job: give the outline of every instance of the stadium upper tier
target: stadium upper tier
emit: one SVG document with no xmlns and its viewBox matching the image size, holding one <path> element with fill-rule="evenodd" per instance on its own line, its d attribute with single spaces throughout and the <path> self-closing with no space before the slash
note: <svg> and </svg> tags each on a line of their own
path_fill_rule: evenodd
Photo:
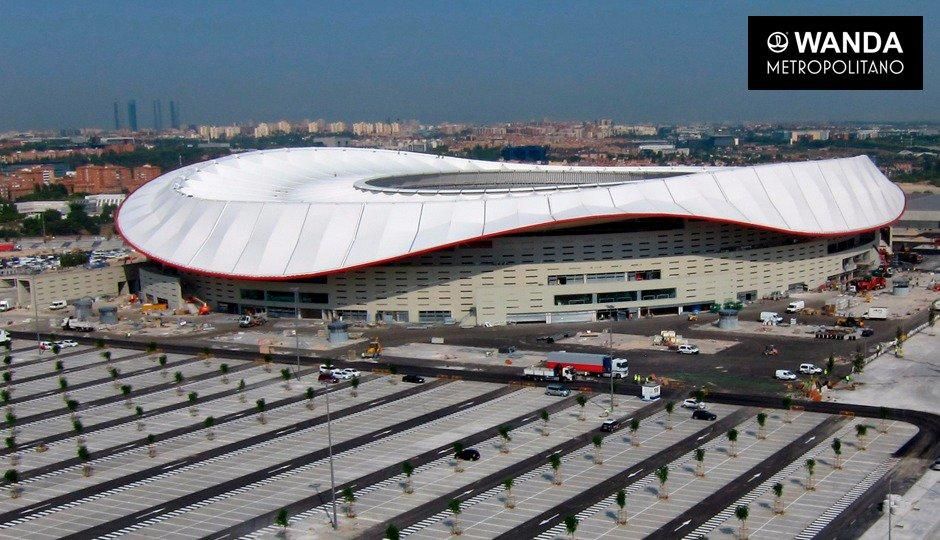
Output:
<svg viewBox="0 0 940 540">
<path fill-rule="evenodd" d="M 896 220 L 904 210 L 905 196 L 866 157 L 733 168 L 673 167 L 567 167 L 478 161 L 396 151 L 344 148 L 305 148 L 250 152 L 184 167 L 157 178 L 131 194 L 120 208 L 116 222 L 120 234 L 139 251 L 164 264 L 203 274 L 250 279 L 277 280 L 303 278 L 387 262 L 465 242 L 527 230 L 633 218 L 666 216 L 720 221 L 802 235 L 835 236 L 879 228 Z"/>
</svg>

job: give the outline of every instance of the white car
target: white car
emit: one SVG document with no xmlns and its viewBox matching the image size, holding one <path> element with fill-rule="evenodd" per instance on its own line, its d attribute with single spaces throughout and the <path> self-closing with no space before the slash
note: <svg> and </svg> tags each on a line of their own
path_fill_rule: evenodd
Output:
<svg viewBox="0 0 940 540">
<path fill-rule="evenodd" d="M 799 372 L 805 374 L 819 374 L 823 372 L 823 369 L 813 364 L 808 363 L 804 363 L 799 365 Z"/>
<path fill-rule="evenodd" d="M 41 341 L 39 345 L 39 349 L 44 351 L 47 350 L 51 350 L 53 346 L 53 343 L 48 341 Z"/>
<path fill-rule="evenodd" d="M 345 368 L 341 369 L 333 370 L 332 374 L 336 377 L 343 380 L 355 378 L 359 378 L 361 376 L 361 372 L 353 368 Z"/>
<path fill-rule="evenodd" d="M 78 342 L 73 340 L 68 339 L 66 340 L 58 341 L 56 342 L 60 347 L 65 348 L 70 348 L 79 346 Z"/>
<path fill-rule="evenodd" d="M 693 398 L 689 398 L 684 400 L 681 404 L 681 408 L 694 409 L 700 409 L 704 410 L 707 406 L 705 402 L 700 402 Z"/>
<path fill-rule="evenodd" d="M 681 354 L 699 354 L 699 348 L 694 345 L 684 344 L 686 345 L 678 345 L 677 352 Z"/>
<path fill-rule="evenodd" d="M 781 380 L 793 380 L 797 379 L 797 375 L 788 370 L 776 370 L 774 375 L 776 379 Z"/>
</svg>

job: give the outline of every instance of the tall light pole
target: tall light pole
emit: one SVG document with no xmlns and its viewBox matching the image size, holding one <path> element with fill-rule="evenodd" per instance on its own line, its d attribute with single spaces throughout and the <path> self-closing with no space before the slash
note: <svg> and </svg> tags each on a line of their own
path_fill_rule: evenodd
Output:
<svg viewBox="0 0 940 540">
<path fill-rule="evenodd" d="M 331 427 L 330 404 L 329 397 L 331 392 L 327 386 L 325 394 L 328 440 L 328 451 L 330 474 L 331 496 L 332 515 L 331 520 L 331 525 L 334 530 L 338 528 L 336 498 L 336 489 L 334 467 L 332 445 Z"/>
<path fill-rule="evenodd" d="M 614 397 L 614 365 L 613 346 L 612 341 L 613 337 L 613 325 L 612 318 L 609 314 L 611 321 L 608 330 L 608 353 L 610 360 L 610 405 L 611 413 L 612 415 L 615 406 Z M 616 308 L 613 306 L 608 306 L 608 308 Z"/>
<path fill-rule="evenodd" d="M 295 311 L 295 321 L 294 326 L 296 363 L 295 376 L 299 382 L 300 379 L 300 355 L 299 334 L 300 320 L 299 295 L 299 287 L 291 287 L 294 295 Z"/>
<path fill-rule="evenodd" d="M 38 304 L 38 294 L 36 290 L 36 282 L 35 278 L 30 282 L 30 286 L 32 295 L 32 301 L 34 309 L 35 329 L 36 333 L 37 347 L 41 342 L 39 325 Z M 39 348 L 40 354 L 43 352 L 41 347 Z"/>
</svg>

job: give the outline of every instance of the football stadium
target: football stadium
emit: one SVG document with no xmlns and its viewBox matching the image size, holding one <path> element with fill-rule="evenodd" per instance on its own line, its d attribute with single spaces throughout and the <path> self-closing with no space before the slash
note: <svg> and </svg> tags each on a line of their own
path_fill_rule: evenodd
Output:
<svg viewBox="0 0 940 540">
<path fill-rule="evenodd" d="M 119 211 L 115 224 L 123 238 L 152 261 L 139 275 L 145 300 L 159 302 L 181 294 L 197 297 L 217 311 L 233 313 L 266 312 L 271 316 L 394 322 L 476 325 L 533 322 L 578 322 L 705 309 L 717 302 L 754 300 L 778 292 L 814 288 L 832 281 L 844 281 L 879 263 L 878 246 L 888 241 L 888 227 L 905 209 L 905 195 L 865 157 L 738 167 L 580 167 L 479 161 L 388 150 L 341 148 L 303 148 L 248 152 L 181 168 L 155 179 L 130 195 Z"/>
</svg>

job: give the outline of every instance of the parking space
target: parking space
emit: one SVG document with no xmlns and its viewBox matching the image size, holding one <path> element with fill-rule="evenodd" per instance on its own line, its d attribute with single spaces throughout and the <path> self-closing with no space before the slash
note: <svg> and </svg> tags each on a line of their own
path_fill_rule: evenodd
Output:
<svg viewBox="0 0 940 540">
<path fill-rule="evenodd" d="M 28 519 L 1 530 L 0 534 L 24 538 L 51 538 L 79 532 L 89 527 L 119 518 L 130 513 L 161 505 L 174 498 L 187 496 L 206 488 L 236 479 L 248 473 L 284 463 L 326 446 L 326 425 L 291 432 L 259 444 L 247 446 L 212 459 L 176 468 L 130 485 L 104 492 L 92 497 L 39 514 L 37 519 Z M 496 384 L 469 382 L 454 382 L 416 395 L 377 406 L 372 409 L 335 420 L 332 427 L 334 444 L 366 434 L 486 393 L 498 388 Z M 59 484 L 50 488 L 62 493 L 73 491 L 88 483 L 79 470 L 70 470 L 60 475 Z M 147 461 L 146 453 L 140 452 L 137 459 Z M 186 454 L 193 450 L 187 447 Z M 24 498 L 29 496 L 27 489 Z"/>
<path fill-rule="evenodd" d="M 117 349 L 109 351 L 112 355 L 110 363 L 93 351 L 73 357 L 59 357 L 50 362 L 45 362 L 15 369 L 13 381 L 16 389 L 15 395 L 19 399 L 27 399 L 32 396 L 46 392 L 60 390 L 60 377 L 64 378 L 71 387 L 96 381 L 109 380 L 111 376 L 109 368 L 113 367 L 120 373 L 131 373 L 156 366 L 141 356 L 141 351 L 121 350 Z M 63 369 L 85 366 L 88 368 L 59 374 L 55 368 L 56 362 L 62 362 Z M 36 377 L 24 382 L 20 382 L 28 377 Z"/>
<path fill-rule="evenodd" d="M 12 353 L 12 364 L 14 371 L 14 381 L 21 380 L 26 378 L 46 375 L 51 376 L 56 375 L 55 362 L 61 361 L 64 369 L 79 368 L 104 361 L 98 350 L 88 347 L 65 348 L 59 355 L 49 352 L 44 352 L 42 357 L 43 361 L 36 362 L 37 357 L 24 356 L 24 353 Z M 112 349 L 112 359 L 117 362 L 122 358 L 141 353 L 136 351 Z"/>
</svg>

